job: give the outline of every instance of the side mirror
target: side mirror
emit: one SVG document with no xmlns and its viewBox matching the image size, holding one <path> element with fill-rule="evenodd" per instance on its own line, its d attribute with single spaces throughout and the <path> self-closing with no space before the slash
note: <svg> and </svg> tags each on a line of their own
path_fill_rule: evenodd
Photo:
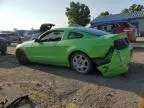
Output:
<svg viewBox="0 0 144 108">
<path fill-rule="evenodd" d="M 40 42 L 40 40 L 36 38 L 35 41 L 36 42 Z"/>
</svg>

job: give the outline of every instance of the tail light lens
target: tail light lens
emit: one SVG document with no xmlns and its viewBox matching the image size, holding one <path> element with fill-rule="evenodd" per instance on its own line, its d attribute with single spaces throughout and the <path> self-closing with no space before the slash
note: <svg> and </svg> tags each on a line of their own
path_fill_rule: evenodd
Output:
<svg viewBox="0 0 144 108">
<path fill-rule="evenodd" d="M 115 41 L 114 43 L 114 47 L 119 50 L 124 48 L 128 46 L 129 45 L 129 41 L 126 37 L 125 39 L 120 39 Z"/>
<path fill-rule="evenodd" d="M 114 46 L 116 49 L 120 49 L 121 47 L 120 43 L 117 41 L 114 42 Z"/>
</svg>

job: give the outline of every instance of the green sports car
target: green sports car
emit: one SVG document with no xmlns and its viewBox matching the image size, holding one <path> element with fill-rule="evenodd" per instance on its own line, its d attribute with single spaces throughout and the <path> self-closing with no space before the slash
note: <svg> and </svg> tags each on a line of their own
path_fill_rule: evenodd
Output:
<svg viewBox="0 0 144 108">
<path fill-rule="evenodd" d="M 118 34 L 110 34 L 106 32 L 90 28 L 78 27 L 69 27 L 65 28 L 58 28 L 47 31 L 39 36 L 37 39 L 26 42 L 19 44 L 16 48 L 16 56 L 20 64 L 37 63 L 48 64 L 65 66 L 73 68 L 76 72 L 83 74 L 85 74 L 90 73 L 94 65 L 104 76 L 113 76 L 128 72 L 129 64 L 131 60 L 132 54 L 132 49 L 133 49 L 131 44 L 124 33 Z"/>
</svg>

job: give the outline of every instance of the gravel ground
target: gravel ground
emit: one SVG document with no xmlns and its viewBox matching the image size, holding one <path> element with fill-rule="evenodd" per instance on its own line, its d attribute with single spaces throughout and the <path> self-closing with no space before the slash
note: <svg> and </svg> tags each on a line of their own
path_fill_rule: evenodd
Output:
<svg viewBox="0 0 144 108">
<path fill-rule="evenodd" d="M 28 94 L 38 108 L 144 108 L 144 94 L 144 43 L 134 43 L 134 49 L 133 60 L 130 66 L 129 74 L 125 75 L 116 77 L 108 78 L 104 78 L 101 74 L 95 73 L 88 75 L 81 75 L 74 72 L 68 68 L 52 66 L 45 65 L 33 64 L 29 66 L 22 66 L 18 64 L 14 54 L 15 48 L 14 46 L 8 48 L 8 54 L 5 56 L 0 56 L 0 100 L 8 99 L 10 102 L 17 97 L 22 96 Z"/>
</svg>

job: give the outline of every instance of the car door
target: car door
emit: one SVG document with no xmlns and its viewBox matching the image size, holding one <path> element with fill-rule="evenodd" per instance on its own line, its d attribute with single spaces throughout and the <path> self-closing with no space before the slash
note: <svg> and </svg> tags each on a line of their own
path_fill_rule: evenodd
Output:
<svg viewBox="0 0 144 108">
<path fill-rule="evenodd" d="M 33 55 L 32 53 L 34 61 L 42 63 L 48 63 L 55 64 L 56 61 L 57 63 L 58 57 L 58 53 L 57 51 L 58 47 L 58 43 L 60 43 L 63 36 L 64 32 L 63 30 L 52 30 L 54 31 L 47 32 L 40 36 L 40 38 L 32 45 L 33 49 Z"/>
</svg>

